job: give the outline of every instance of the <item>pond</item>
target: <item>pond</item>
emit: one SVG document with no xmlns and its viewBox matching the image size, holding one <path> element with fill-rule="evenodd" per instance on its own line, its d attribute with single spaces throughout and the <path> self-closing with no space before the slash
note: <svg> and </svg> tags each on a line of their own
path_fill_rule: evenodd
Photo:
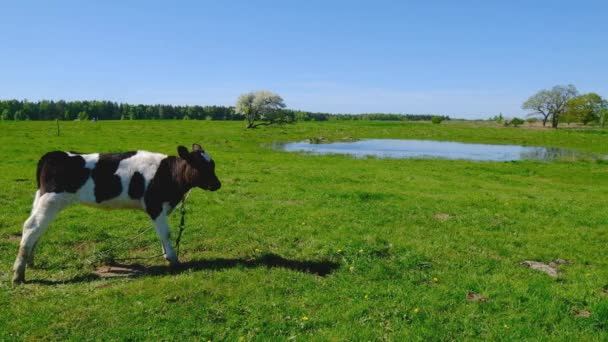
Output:
<svg viewBox="0 0 608 342">
<path fill-rule="evenodd" d="M 312 143 L 307 141 L 278 144 L 274 147 L 282 150 L 292 152 L 305 152 L 313 154 L 343 154 L 361 158 L 371 156 L 381 158 L 394 158 L 398 159 L 423 158 L 460 159 L 479 161 L 509 161 L 526 160 L 549 161 L 559 159 L 575 159 L 593 157 L 592 155 L 569 149 L 549 147 L 535 147 L 515 145 L 503 145 L 481 144 L 425 140 L 383 139 L 366 139 L 352 142 Z"/>
</svg>

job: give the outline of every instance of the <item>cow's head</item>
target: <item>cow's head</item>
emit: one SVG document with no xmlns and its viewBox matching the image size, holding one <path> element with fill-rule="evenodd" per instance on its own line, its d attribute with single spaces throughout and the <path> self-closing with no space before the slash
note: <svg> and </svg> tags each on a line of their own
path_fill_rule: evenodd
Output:
<svg viewBox="0 0 608 342">
<path fill-rule="evenodd" d="M 198 172 L 198 177 L 195 178 L 196 180 L 194 185 L 206 190 L 215 191 L 221 187 L 221 183 L 215 173 L 215 164 L 209 154 L 202 149 L 200 145 L 196 144 L 193 144 L 191 152 L 188 152 L 187 148 L 183 146 L 178 146 L 178 154 L 183 159 Z"/>
</svg>

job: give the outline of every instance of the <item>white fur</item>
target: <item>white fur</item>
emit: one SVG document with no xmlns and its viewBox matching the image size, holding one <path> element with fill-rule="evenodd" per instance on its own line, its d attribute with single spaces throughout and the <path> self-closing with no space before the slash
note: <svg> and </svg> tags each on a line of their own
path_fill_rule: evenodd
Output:
<svg viewBox="0 0 608 342">
<path fill-rule="evenodd" d="M 167 157 L 166 155 L 144 151 L 137 151 L 137 153 L 131 157 L 121 161 L 115 174 L 121 178 L 122 191 L 118 196 L 99 203 L 96 202 L 95 191 L 95 184 L 91 176 L 75 194 L 78 200 L 88 205 L 98 206 L 106 208 L 140 208 L 145 209 L 145 204 L 143 198 L 136 200 L 131 199 L 128 194 L 128 190 L 132 175 L 136 172 L 141 173 L 144 178 L 146 190 L 162 160 Z M 99 158 L 99 154 L 90 154 L 86 155 L 80 155 L 86 160 L 86 167 L 92 170 L 95 166 Z"/>
</svg>

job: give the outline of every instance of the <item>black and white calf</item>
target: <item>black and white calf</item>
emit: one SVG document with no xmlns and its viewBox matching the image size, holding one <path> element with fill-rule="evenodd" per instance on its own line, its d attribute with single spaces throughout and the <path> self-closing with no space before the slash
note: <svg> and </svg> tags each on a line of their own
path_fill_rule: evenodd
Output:
<svg viewBox="0 0 608 342">
<path fill-rule="evenodd" d="M 38 189 L 36 193 L 30 217 L 24 223 L 22 239 L 14 267 L 13 283 L 23 282 L 25 278 L 25 267 L 33 262 L 34 250 L 38 240 L 59 211 L 72 204 L 81 203 L 108 208 L 138 208 L 146 211 L 152 220 L 162 244 L 162 248 L 166 259 L 173 265 L 178 264 L 178 259 L 169 241 L 169 229 L 167 217 L 190 189 L 196 187 L 212 191 L 218 190 L 222 186 L 215 173 L 215 163 L 199 144 L 194 144 L 190 153 L 184 145 L 177 148 L 179 157 L 143 151 L 106 154 L 95 153 L 83 154 L 56 151 L 45 154 L 38 163 L 37 172 Z"/>
</svg>

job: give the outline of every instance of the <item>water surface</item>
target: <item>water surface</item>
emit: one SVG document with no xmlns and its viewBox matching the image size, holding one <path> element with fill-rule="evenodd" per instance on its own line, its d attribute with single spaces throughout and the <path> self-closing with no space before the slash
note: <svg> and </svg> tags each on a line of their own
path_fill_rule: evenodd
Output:
<svg viewBox="0 0 608 342">
<path fill-rule="evenodd" d="M 590 157 L 591 155 L 578 151 L 569 149 L 549 147 L 536 147 L 513 145 L 478 144 L 427 140 L 380 139 L 367 139 L 352 142 L 316 143 L 304 142 L 294 142 L 277 145 L 279 149 L 291 152 L 307 152 L 313 154 L 346 154 L 359 158 L 371 156 L 382 158 L 395 158 L 399 159 L 422 158 L 462 159 L 480 161 L 504 161 L 533 160 L 548 161 L 558 159 L 575 159 L 583 157 Z"/>
</svg>

